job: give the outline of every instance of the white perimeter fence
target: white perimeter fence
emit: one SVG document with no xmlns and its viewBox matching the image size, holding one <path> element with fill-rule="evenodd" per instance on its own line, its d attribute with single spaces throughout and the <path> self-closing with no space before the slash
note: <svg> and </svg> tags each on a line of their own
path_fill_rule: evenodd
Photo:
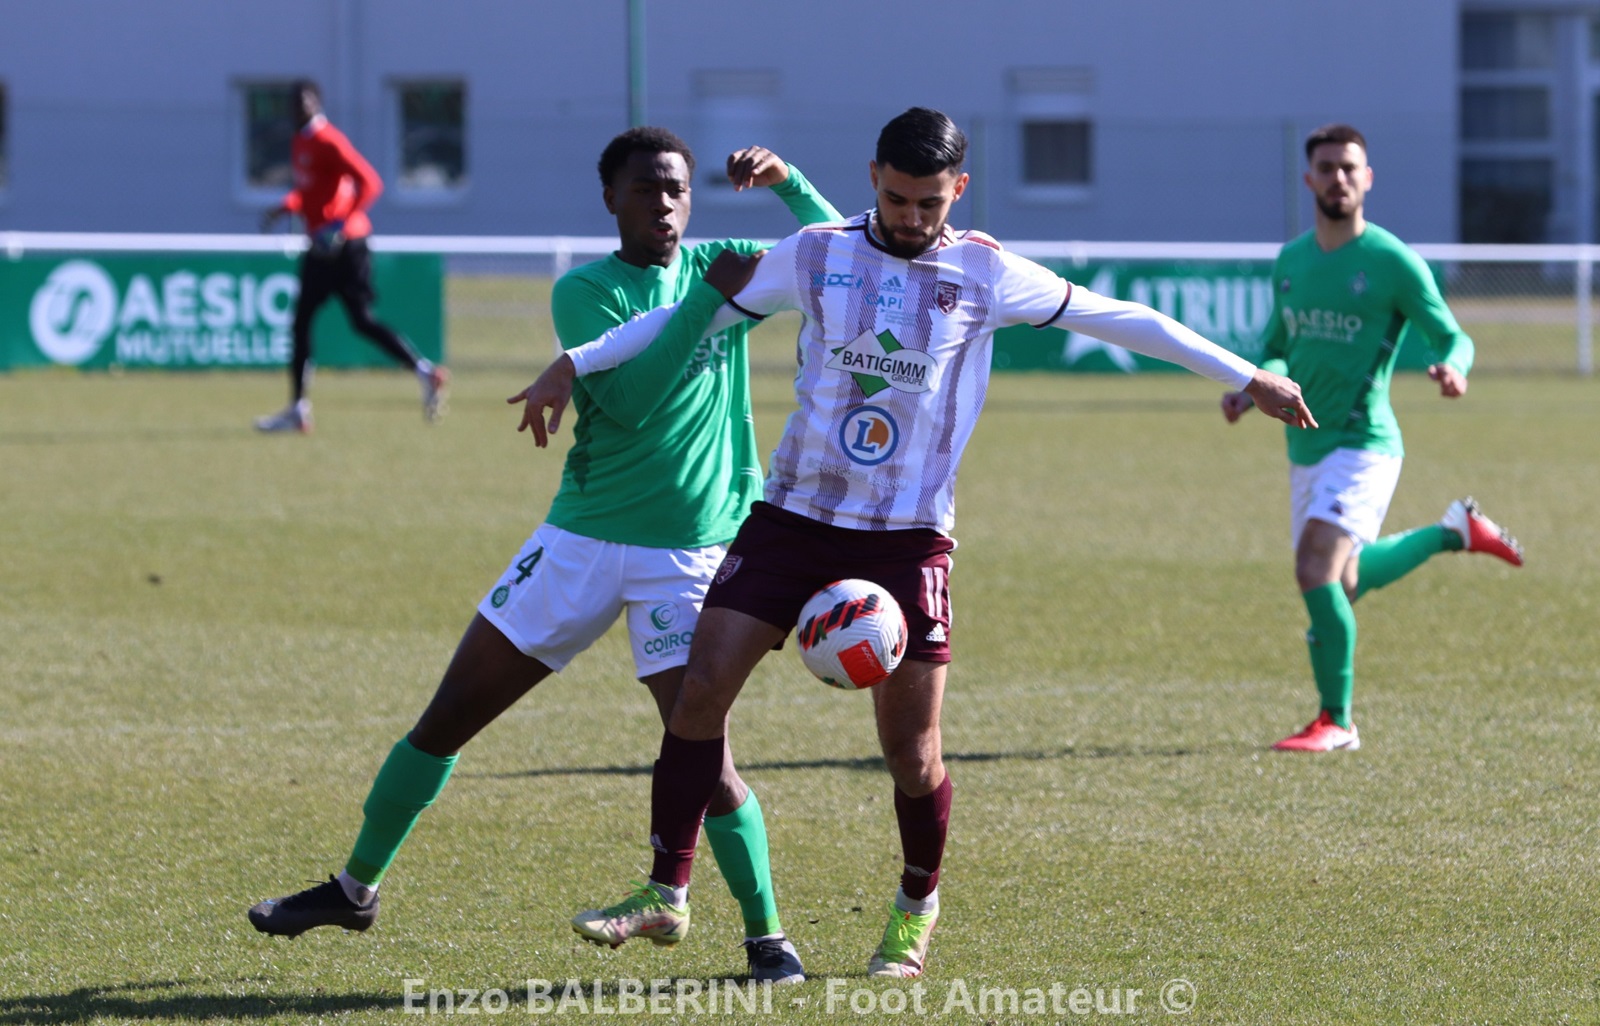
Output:
<svg viewBox="0 0 1600 1026">
<path fill-rule="evenodd" d="M 1449 304 L 1478 345 L 1480 368 L 1504 371 L 1593 373 L 1594 271 L 1600 245 L 1517 245 L 1419 244 L 1413 248 L 1442 270 Z M 371 239 L 374 251 L 440 253 L 453 274 L 495 273 L 558 277 L 574 265 L 610 253 L 616 245 L 615 237 L 537 236 L 404 236 L 379 234 Z M 1280 245 L 1274 243 L 1151 243 L 1023 241 L 1005 243 L 1010 251 L 1066 269 L 1111 264 L 1202 265 L 1209 270 L 1230 264 L 1252 266 L 1273 260 Z M 67 233 L 0 231 L 0 259 L 41 252 L 280 252 L 293 256 L 305 246 L 302 237 L 292 235 Z"/>
</svg>

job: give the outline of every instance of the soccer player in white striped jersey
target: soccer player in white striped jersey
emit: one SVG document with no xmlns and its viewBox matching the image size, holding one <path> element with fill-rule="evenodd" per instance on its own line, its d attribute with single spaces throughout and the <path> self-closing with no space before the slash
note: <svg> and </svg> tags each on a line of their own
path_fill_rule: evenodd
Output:
<svg viewBox="0 0 1600 1026">
<path fill-rule="evenodd" d="M 1295 383 L 1246 362 L 1150 308 L 1095 295 L 1006 250 L 982 232 L 950 230 L 946 217 L 966 187 L 964 134 L 941 112 L 913 107 L 884 127 L 871 168 L 876 208 L 848 221 L 809 226 L 758 258 L 722 257 L 676 307 L 654 311 L 562 356 L 528 391 L 523 423 L 541 443 L 556 426 L 574 375 L 606 370 L 629 358 L 651 365 L 638 379 L 667 385 L 681 373 L 702 334 L 729 320 L 797 309 L 804 318 L 798 341 L 797 403 L 771 460 L 763 502 L 755 502 L 707 594 L 684 680 L 663 739 L 652 796 L 652 882 L 664 906 L 684 904 L 699 827 L 720 771 L 726 721 L 736 695 L 760 658 L 785 638 L 810 594 L 839 577 L 871 578 L 895 595 L 911 627 L 906 658 L 890 679 L 872 691 L 879 736 L 893 783 L 905 867 L 882 940 L 868 967 L 872 976 L 911 977 L 921 974 L 939 907 L 937 888 L 953 792 L 942 758 L 939 718 L 950 647 L 949 579 L 956 470 L 984 402 L 994 330 L 1013 323 L 1069 328 L 1169 361 L 1250 394 L 1262 409 L 1293 425 L 1315 426 Z M 612 942 L 653 935 L 661 911 L 615 906 L 578 914 L 574 928 Z"/>
</svg>

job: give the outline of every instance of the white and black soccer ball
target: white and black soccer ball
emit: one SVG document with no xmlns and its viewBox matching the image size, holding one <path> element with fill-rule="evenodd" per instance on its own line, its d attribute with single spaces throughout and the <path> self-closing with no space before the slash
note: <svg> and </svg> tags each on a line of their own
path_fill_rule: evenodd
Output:
<svg viewBox="0 0 1600 1026">
<path fill-rule="evenodd" d="M 892 674 L 905 655 L 908 633 L 905 615 L 892 595 L 874 582 L 858 579 L 848 579 L 835 582 L 815 593 L 803 607 L 796 632 L 801 658 L 808 670 L 827 685 L 843 689 L 865 689 L 880 683 Z"/>
</svg>

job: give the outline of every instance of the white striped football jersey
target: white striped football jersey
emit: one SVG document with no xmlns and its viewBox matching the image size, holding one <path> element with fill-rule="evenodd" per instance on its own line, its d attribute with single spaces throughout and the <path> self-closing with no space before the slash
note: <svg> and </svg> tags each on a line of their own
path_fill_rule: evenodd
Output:
<svg viewBox="0 0 1600 1026">
<path fill-rule="evenodd" d="M 1096 295 L 1013 253 L 982 232 L 946 229 L 938 245 L 909 260 L 888 252 L 872 234 L 870 212 L 844 222 L 810 226 L 776 244 L 762 259 L 750 281 L 713 320 L 712 332 L 738 314 L 759 318 L 787 309 L 801 312 L 795 391 L 797 405 L 771 458 L 764 491 L 767 501 L 790 511 L 845 528 L 871 530 L 930 528 L 949 534 L 954 522 L 954 491 L 959 462 L 986 399 L 994 331 L 1009 325 L 1060 326 L 1179 364 L 1237 389 L 1250 382 L 1254 366 L 1149 308 Z M 567 351 L 580 374 L 606 369 L 638 353 L 662 330 L 669 307 L 613 329 L 598 341 Z"/>
</svg>

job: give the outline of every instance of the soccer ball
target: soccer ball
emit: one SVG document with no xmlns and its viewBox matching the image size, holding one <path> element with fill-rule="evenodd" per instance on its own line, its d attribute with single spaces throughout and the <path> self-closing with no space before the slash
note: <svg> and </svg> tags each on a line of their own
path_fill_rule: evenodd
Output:
<svg viewBox="0 0 1600 1026">
<path fill-rule="evenodd" d="M 905 618 L 893 595 L 875 583 L 857 578 L 834 582 L 814 594 L 801 610 L 797 634 L 801 658 L 807 669 L 827 685 L 843 689 L 865 689 L 886 680 L 899 665 L 906 651 L 908 632 Z"/>
</svg>

